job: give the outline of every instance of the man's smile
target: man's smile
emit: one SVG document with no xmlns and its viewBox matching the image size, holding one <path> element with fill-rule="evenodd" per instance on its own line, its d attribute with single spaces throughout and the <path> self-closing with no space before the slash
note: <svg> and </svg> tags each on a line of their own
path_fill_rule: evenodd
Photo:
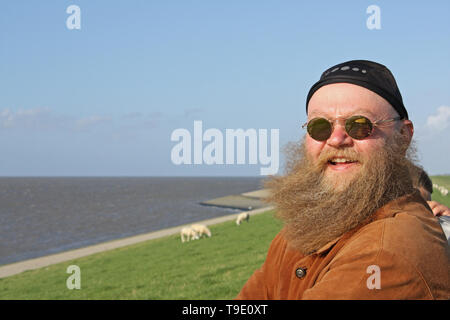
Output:
<svg viewBox="0 0 450 320">
<path fill-rule="evenodd" d="M 356 160 L 344 157 L 334 157 L 327 161 L 327 167 L 332 170 L 337 171 L 343 171 L 355 168 L 361 164 Z"/>
</svg>

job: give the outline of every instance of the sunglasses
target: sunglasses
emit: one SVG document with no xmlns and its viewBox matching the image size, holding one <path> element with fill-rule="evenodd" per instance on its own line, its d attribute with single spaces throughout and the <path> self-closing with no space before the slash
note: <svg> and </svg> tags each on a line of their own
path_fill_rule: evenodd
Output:
<svg viewBox="0 0 450 320">
<path fill-rule="evenodd" d="M 383 120 L 372 122 L 366 117 L 360 115 L 356 115 L 346 119 L 338 118 L 333 121 L 320 117 L 312 119 L 303 125 L 302 126 L 303 130 L 307 126 L 307 131 L 311 138 L 318 141 L 324 141 L 328 139 L 331 135 L 333 131 L 334 123 L 340 120 L 345 120 L 344 127 L 348 135 L 352 138 L 357 140 L 361 140 L 369 137 L 372 133 L 375 126 L 386 123 L 401 120 L 401 117 L 392 118 L 392 119 Z"/>
</svg>

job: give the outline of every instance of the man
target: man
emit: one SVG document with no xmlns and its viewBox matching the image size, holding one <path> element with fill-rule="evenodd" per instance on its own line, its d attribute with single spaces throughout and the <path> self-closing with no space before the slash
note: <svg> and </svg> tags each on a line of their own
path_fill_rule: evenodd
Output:
<svg viewBox="0 0 450 320">
<path fill-rule="evenodd" d="M 437 217 L 446 237 L 450 246 L 450 208 L 436 201 L 431 201 L 431 195 L 433 191 L 433 185 L 431 180 L 426 172 L 421 168 L 414 165 L 411 169 L 411 173 L 413 185 L 416 189 L 418 189 L 422 197 L 425 199 L 432 210 L 433 214 Z"/>
<path fill-rule="evenodd" d="M 284 222 L 284 228 L 271 243 L 265 262 L 250 278 L 239 293 L 237 299 L 450 299 L 450 274 L 448 245 L 442 230 L 426 202 L 413 187 L 409 171 L 413 150 L 407 151 L 413 135 L 413 127 L 392 74 L 385 66 L 370 61 L 356 60 L 336 65 L 325 71 L 318 82 L 310 89 L 306 104 L 308 122 L 304 126 L 308 130 L 301 144 L 290 147 L 286 175 L 272 178 L 266 186 L 272 190 L 269 201 L 276 206 L 276 216 Z"/>
<path fill-rule="evenodd" d="M 438 202 L 431 199 L 431 195 L 433 191 L 433 185 L 431 180 L 426 172 L 422 168 L 414 166 L 411 170 L 412 182 L 414 187 L 420 191 L 421 196 L 425 199 L 432 210 L 434 215 L 437 217 L 450 216 L 450 208 Z"/>
</svg>

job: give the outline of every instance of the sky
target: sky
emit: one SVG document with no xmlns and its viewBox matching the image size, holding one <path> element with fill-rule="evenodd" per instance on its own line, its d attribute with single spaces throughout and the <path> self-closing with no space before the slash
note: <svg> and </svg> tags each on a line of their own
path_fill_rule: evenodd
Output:
<svg viewBox="0 0 450 320">
<path fill-rule="evenodd" d="M 201 150 L 210 144 L 203 135 L 206 131 L 223 135 L 222 149 L 213 144 L 226 159 L 226 130 L 253 129 L 256 134 L 278 132 L 279 174 L 283 166 L 282 146 L 291 141 L 298 141 L 305 133 L 300 126 L 306 122 L 305 101 L 309 89 L 330 66 L 352 59 L 372 60 L 386 65 L 394 74 L 415 129 L 414 137 L 420 163 L 431 175 L 450 174 L 450 1 L 445 1 L 274 1 L 254 0 L 130 1 L 78 0 L 14 1 L 2 1 L 0 13 L 0 170 L 0 176 L 259 176 L 264 165 L 261 156 L 250 164 L 250 150 L 244 163 L 207 164 Z M 174 161 L 174 149 L 188 139 L 172 139 L 175 132 L 190 133 L 191 164 Z M 372 5 L 379 7 L 379 28 L 368 28 L 367 21 L 374 21 L 374 11 L 366 11 Z M 195 137 L 195 123 L 201 123 L 201 133 Z M 256 150 L 260 150 L 263 139 L 258 135 Z M 275 137 L 266 147 L 277 146 Z M 200 155 L 200 163 L 195 163 L 194 154 Z M 183 144 L 183 157 L 189 144 Z"/>
</svg>

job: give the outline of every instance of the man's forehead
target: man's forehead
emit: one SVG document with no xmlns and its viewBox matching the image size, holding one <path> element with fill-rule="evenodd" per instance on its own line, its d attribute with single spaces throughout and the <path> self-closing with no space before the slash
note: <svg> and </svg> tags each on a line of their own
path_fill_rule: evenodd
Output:
<svg viewBox="0 0 450 320">
<path fill-rule="evenodd" d="M 369 110 L 358 107 L 354 107 L 348 106 L 350 107 L 336 108 L 337 109 L 331 108 L 327 108 L 320 110 L 312 110 L 307 113 L 309 118 L 333 116 L 349 117 L 355 115 L 360 115 L 365 116 L 370 119 L 374 119 L 380 116 L 380 114 L 377 115 Z"/>
<path fill-rule="evenodd" d="M 344 83 L 338 83 L 325 86 L 316 91 L 309 102 L 308 115 L 309 119 L 316 116 L 349 116 L 357 114 L 366 116 L 372 119 L 385 116 L 397 116 L 397 113 L 387 100 L 373 92 L 365 88 L 356 85 Z"/>
</svg>

